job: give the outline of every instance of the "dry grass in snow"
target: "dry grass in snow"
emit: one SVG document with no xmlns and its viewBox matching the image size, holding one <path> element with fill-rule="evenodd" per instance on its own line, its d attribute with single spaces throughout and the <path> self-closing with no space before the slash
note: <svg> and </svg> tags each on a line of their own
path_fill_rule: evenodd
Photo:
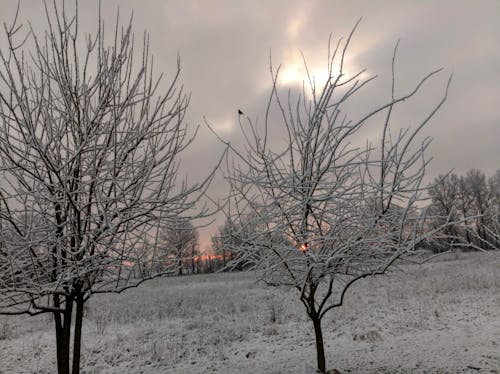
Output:
<svg viewBox="0 0 500 374">
<path fill-rule="evenodd" d="M 315 365 L 314 334 L 303 308 L 291 291 L 271 289 L 256 283 L 251 273 L 235 273 L 189 276 L 156 280 L 120 295 L 99 296 L 89 302 L 84 323 L 82 373 L 136 374 L 163 373 L 313 373 Z M 344 306 L 330 313 L 323 322 L 328 367 L 347 373 L 500 373 L 500 253 L 455 254 L 421 265 L 404 265 L 402 271 L 383 277 L 363 280 L 352 288 Z M 54 373 L 56 369 L 53 321 L 46 315 L 35 317 L 0 317 L 0 373 Z"/>
</svg>

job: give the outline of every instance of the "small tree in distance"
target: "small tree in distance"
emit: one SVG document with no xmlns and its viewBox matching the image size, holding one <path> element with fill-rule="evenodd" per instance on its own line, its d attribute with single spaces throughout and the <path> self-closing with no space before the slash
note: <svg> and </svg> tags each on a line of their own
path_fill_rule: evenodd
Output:
<svg viewBox="0 0 500 374">
<path fill-rule="evenodd" d="M 271 66 L 272 88 L 264 122 L 259 126 L 248 118 L 240 116 L 240 128 L 244 135 L 246 152 L 228 143 L 233 158 L 228 163 L 227 179 L 231 187 L 231 195 L 227 204 L 227 218 L 237 227 L 244 225 L 261 228 L 257 230 L 237 230 L 226 235 L 239 238 L 230 250 L 234 257 L 233 266 L 248 264 L 254 266 L 260 279 L 272 286 L 288 286 L 295 289 L 314 327 L 318 370 L 326 373 L 325 354 L 321 322 L 327 312 L 342 305 L 347 291 L 355 282 L 365 277 L 385 273 L 396 260 L 409 253 L 430 233 L 425 230 L 425 213 L 418 204 L 424 198 L 422 182 L 427 164 L 424 153 L 430 142 L 428 138 L 417 144 L 420 133 L 445 101 L 451 80 L 450 76 L 442 97 L 413 129 L 394 129 L 391 119 L 396 107 L 416 94 L 426 82 L 441 71 L 434 71 L 423 77 L 412 90 L 401 96 L 395 94 L 395 76 L 396 44 L 392 61 L 392 89 L 388 102 L 372 110 L 357 110 L 358 119 L 345 112 L 346 103 L 376 77 L 365 78 L 365 70 L 346 76 L 344 62 L 355 26 L 344 44 L 341 40 L 329 49 L 328 68 L 329 78 L 321 89 L 317 88 L 313 77 L 307 76 L 309 92 L 304 88 L 296 98 L 289 91 L 283 99 L 278 88 L 279 69 L 275 72 Z M 370 120 L 370 127 L 378 114 L 383 114 L 378 139 L 360 147 L 361 131 Z M 270 138 L 268 130 L 272 127 L 287 139 L 282 147 Z M 272 114 L 278 112 L 280 120 L 271 120 Z"/>
<path fill-rule="evenodd" d="M 162 228 L 171 226 L 181 217 L 189 221 L 206 215 L 206 209 L 193 210 L 211 179 L 211 175 L 198 184 L 177 183 L 180 153 L 193 142 L 183 120 L 190 100 L 178 83 L 180 64 L 164 93 L 159 92 L 164 82 L 154 74 L 147 33 L 138 49 L 134 43 L 131 22 L 121 27 L 118 16 L 109 39 L 104 32 L 104 22 L 101 17 L 95 34 L 84 34 L 79 30 L 77 1 L 74 16 L 68 15 L 68 4 L 54 1 L 52 9 L 45 6 L 47 30 L 43 35 L 28 27 L 26 35 L 16 16 L 11 25 L 5 25 L 6 47 L 0 50 L 0 297 L 0 315 L 53 313 L 57 348 L 58 374 L 79 374 L 82 325 L 85 302 L 96 293 L 120 292 L 155 277 L 177 271 L 177 261 L 165 266 L 159 238 Z M 70 329 L 75 315 L 73 341 Z"/>
<path fill-rule="evenodd" d="M 163 229 L 160 233 L 160 239 L 162 243 L 162 247 L 161 251 L 164 259 L 163 266 L 167 265 L 171 262 L 176 263 L 178 275 L 183 275 L 183 262 L 189 261 L 191 266 L 191 270 L 194 274 L 194 262 L 198 247 L 199 236 L 197 231 L 193 224 L 188 220 L 180 218 L 179 219 Z"/>
<path fill-rule="evenodd" d="M 434 228 L 442 226 L 451 216 L 452 220 L 458 220 L 458 203 L 460 198 L 459 179 L 454 173 L 447 175 L 441 175 L 434 180 L 429 187 L 429 193 L 432 200 L 429 212 L 430 211 L 433 218 L 429 223 L 429 227 Z M 436 237 L 432 238 L 432 249 L 436 252 L 442 252 L 452 250 L 460 245 L 459 230 L 458 225 L 448 225 L 441 233 L 441 238 Z"/>
<path fill-rule="evenodd" d="M 231 221 L 226 221 L 223 225 L 218 228 L 215 234 L 211 236 L 211 245 L 210 250 L 214 257 L 219 260 L 219 262 L 223 270 L 227 270 L 225 266 L 232 257 L 232 254 L 229 249 L 237 245 L 236 243 L 229 243 L 234 239 L 230 235 L 230 233 L 235 231 L 235 228 L 231 227 Z"/>
</svg>

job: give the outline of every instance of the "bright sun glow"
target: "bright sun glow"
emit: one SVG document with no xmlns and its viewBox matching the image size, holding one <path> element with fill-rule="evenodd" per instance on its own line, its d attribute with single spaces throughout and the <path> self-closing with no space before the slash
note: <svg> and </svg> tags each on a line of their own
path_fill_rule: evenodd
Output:
<svg viewBox="0 0 500 374">
<path fill-rule="evenodd" d="M 302 79 L 302 74 L 298 71 L 300 70 L 298 65 L 296 64 L 292 64 L 283 69 L 280 73 L 279 79 L 280 83 L 284 84 L 285 85 L 293 84 L 301 81 Z"/>
<path fill-rule="evenodd" d="M 309 66 L 309 71 L 310 77 L 307 76 L 307 72 L 302 62 L 291 62 L 293 63 L 283 64 L 278 77 L 278 83 L 284 86 L 301 86 L 305 84 L 307 90 L 311 83 L 316 87 L 316 90 L 321 90 L 329 78 L 329 72 L 327 68 L 317 68 Z M 360 70 L 352 70 L 351 68 L 347 69 L 344 66 L 342 80 L 352 77 L 353 72 L 358 73 Z M 336 78 L 340 72 L 338 70 L 332 72 L 332 78 Z M 360 79 L 366 78 L 367 73 L 363 73 L 357 78 Z M 308 82 L 310 78 L 311 82 Z"/>
<path fill-rule="evenodd" d="M 304 84 L 307 90 L 311 83 L 315 86 L 317 91 L 321 90 L 331 75 L 323 55 L 315 54 L 317 58 L 305 56 L 307 63 L 307 70 L 304 64 L 304 58 L 299 48 L 294 46 L 284 50 L 283 53 L 281 66 L 278 78 L 278 83 L 283 86 L 301 86 Z M 359 73 L 362 70 L 357 67 L 356 58 L 359 52 L 354 51 L 345 56 L 344 65 L 342 69 L 342 76 L 341 81 L 348 79 Z M 332 78 L 337 78 L 340 73 L 339 68 L 339 56 L 336 57 L 332 73 Z M 367 78 L 367 74 L 363 73 L 357 78 L 362 80 Z"/>
<path fill-rule="evenodd" d="M 302 63 L 292 63 L 283 67 L 281 71 L 279 77 L 279 83 L 286 86 L 295 85 L 302 85 L 302 83 L 309 84 L 307 74 L 304 67 Z M 326 82 L 329 76 L 328 70 L 326 69 L 317 69 L 310 71 L 312 81 L 316 87 L 322 87 Z"/>
</svg>

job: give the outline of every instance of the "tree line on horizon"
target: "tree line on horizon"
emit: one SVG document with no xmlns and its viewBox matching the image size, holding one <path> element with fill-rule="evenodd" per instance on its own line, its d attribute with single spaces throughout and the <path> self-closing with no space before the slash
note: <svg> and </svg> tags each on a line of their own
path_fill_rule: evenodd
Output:
<svg viewBox="0 0 500 374">
<path fill-rule="evenodd" d="M 437 227 L 447 222 L 449 223 L 444 230 L 434 237 L 429 243 L 429 248 L 436 252 L 440 252 L 457 249 L 478 250 L 491 250 L 500 248 L 500 169 L 488 177 L 485 173 L 478 169 L 471 169 L 461 176 L 453 173 L 437 177 L 429 187 L 429 194 L 432 200 L 429 208 L 433 219 L 430 223 L 430 227 Z"/>
<path fill-rule="evenodd" d="M 438 176 L 428 186 L 429 204 L 425 207 L 430 212 L 427 224 L 430 230 L 446 225 L 445 229 L 439 231 L 425 243 L 424 248 L 439 253 L 452 250 L 491 250 L 500 248 L 500 169 L 488 177 L 484 172 L 478 169 L 470 169 L 462 175 L 452 173 Z M 233 267 L 230 263 L 236 256 L 231 249 L 241 244 L 242 239 L 259 230 L 258 217 L 247 216 L 245 225 L 238 225 L 227 218 L 211 237 L 210 246 L 203 251 L 200 247 L 198 232 L 191 222 L 181 224 L 164 232 L 166 261 L 175 253 L 180 262 L 178 275 L 215 272 L 220 270 L 229 271 L 242 270 L 246 267 L 237 261 Z M 251 267 L 251 263 L 247 263 L 247 268 Z M 281 241 L 275 237 L 276 242 Z"/>
</svg>

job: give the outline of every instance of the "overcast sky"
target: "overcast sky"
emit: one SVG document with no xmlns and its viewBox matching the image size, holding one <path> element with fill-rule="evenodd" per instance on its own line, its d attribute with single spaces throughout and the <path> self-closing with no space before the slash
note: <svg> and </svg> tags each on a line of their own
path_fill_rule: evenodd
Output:
<svg viewBox="0 0 500 374">
<path fill-rule="evenodd" d="M 364 17 L 353 39 L 348 59 L 348 70 L 355 71 L 364 68 L 380 77 L 358 103 L 360 112 L 367 111 L 382 98 L 389 98 L 390 65 L 394 44 L 400 39 L 397 67 L 398 90 L 407 91 L 427 72 L 443 66 L 444 73 L 430 84 L 421 98 L 401 116 L 411 126 L 442 93 L 449 73 L 455 74 L 446 105 L 428 126 L 426 133 L 435 139 L 428 153 L 435 158 L 428 172 L 430 177 L 454 169 L 460 174 L 470 168 L 479 168 L 489 174 L 500 167 L 500 0 L 412 0 L 352 0 L 348 1 L 328 0 L 175 0 L 102 0 L 104 18 L 113 21 L 118 3 L 123 18 L 134 11 L 134 28 L 140 36 L 145 29 L 150 33 L 151 50 L 155 57 L 157 71 L 172 72 L 179 52 L 182 66 L 181 82 L 193 94 L 187 118 L 193 130 L 198 123 L 202 126 L 198 138 L 184 160 L 183 169 L 193 181 L 207 171 L 216 159 L 222 148 L 204 126 L 203 117 L 229 139 L 237 136 L 238 108 L 252 119 L 262 118 L 270 88 L 269 61 L 270 54 L 275 65 L 282 64 L 282 86 L 287 87 L 301 86 L 303 78 L 301 51 L 305 56 L 313 73 L 320 78 L 326 65 L 328 36 L 331 32 L 334 38 L 347 36 L 357 20 Z M 43 24 L 41 0 L 21 0 L 21 19 Z M 85 0 L 79 4 L 82 28 L 94 26 L 97 13 L 97 0 Z M 0 0 L 2 22 L 12 17 L 18 0 Z M 201 233 L 205 243 L 210 229 Z"/>
</svg>

